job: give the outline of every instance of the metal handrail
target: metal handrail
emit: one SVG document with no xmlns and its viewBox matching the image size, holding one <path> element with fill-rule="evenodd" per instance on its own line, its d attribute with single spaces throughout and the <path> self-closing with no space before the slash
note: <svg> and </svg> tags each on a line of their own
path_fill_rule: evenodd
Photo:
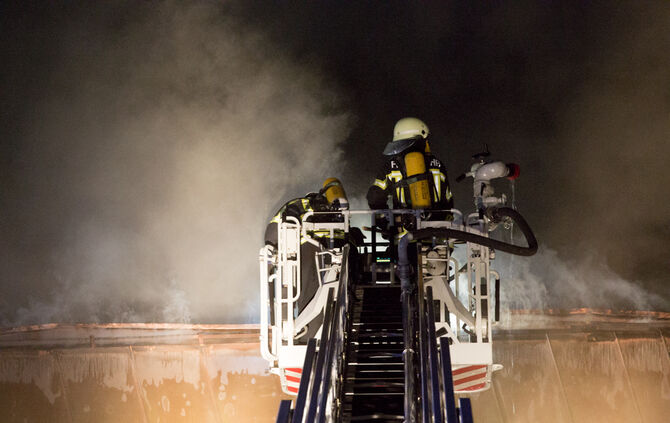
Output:
<svg viewBox="0 0 670 423">
<path fill-rule="evenodd" d="M 489 272 L 494 278 L 495 284 L 494 288 L 495 294 L 494 298 L 495 300 L 494 317 L 493 321 L 497 323 L 500 321 L 500 285 L 501 277 L 498 271 L 490 269 Z"/>
<path fill-rule="evenodd" d="M 324 373 L 322 394 L 320 400 L 318 422 L 325 422 L 328 415 L 327 403 L 333 404 L 339 394 L 339 382 L 337 378 L 333 379 L 333 373 L 339 374 L 339 369 L 343 368 L 343 356 L 346 333 L 346 328 L 348 324 L 348 285 L 349 281 L 348 262 L 349 246 L 345 245 L 343 249 L 343 261 L 338 294 L 333 313 L 334 313 L 328 345 L 326 347 L 326 359 L 324 363 Z"/>
<path fill-rule="evenodd" d="M 443 388 L 444 386 L 443 395 L 445 405 L 446 419 L 446 423 L 458 423 L 457 409 L 456 409 L 453 385 L 453 377 L 451 367 L 451 362 L 449 342 L 448 338 L 442 337 L 440 339 L 440 357 L 442 376 Z"/>
<path fill-rule="evenodd" d="M 435 329 L 435 317 L 434 312 L 432 287 L 427 287 L 426 294 L 427 313 L 425 314 L 427 321 L 426 321 L 428 344 L 428 356 L 430 372 L 431 392 L 431 400 L 433 420 L 434 423 L 442 423 L 442 408 L 440 398 L 440 382 L 437 347 Z"/>
<path fill-rule="evenodd" d="M 334 288 L 328 288 L 328 298 L 325 311 L 321 338 L 319 342 L 318 352 L 315 352 L 317 340 L 313 338 L 309 340 L 292 423 L 333 421 L 333 405 L 341 390 L 339 377 L 332 377 L 339 374 L 344 364 L 344 350 L 347 328 L 349 324 L 348 317 L 349 296 L 348 291 L 349 277 L 349 267 L 348 263 L 349 245 L 344 245 L 342 256 L 342 265 L 336 300 L 333 294 Z"/>
<path fill-rule="evenodd" d="M 460 398 L 459 401 L 460 409 L 460 413 L 461 423 L 473 423 L 473 418 L 471 405 L 470 398 Z"/>
<path fill-rule="evenodd" d="M 345 348 L 349 326 L 349 278 L 349 263 L 348 259 L 350 251 L 349 245 L 345 245 L 343 249 L 342 271 L 341 272 L 340 285 L 338 289 L 338 297 L 336 311 L 336 323 L 334 330 L 336 336 L 332 338 L 333 348 L 326 368 L 330 370 L 330 378 L 323 383 L 330 384 L 328 401 L 332 406 L 340 395 L 342 389 L 340 375 L 344 369 L 346 352 Z M 336 362 L 336 366 L 332 364 Z"/>
<path fill-rule="evenodd" d="M 416 421 L 415 396 L 415 373 L 414 366 L 416 352 L 414 350 L 414 327 L 413 318 L 409 317 L 414 313 L 413 301 L 412 294 L 403 292 L 402 294 L 403 300 L 403 321 L 404 343 L 405 345 L 403 353 L 405 392 L 404 399 L 404 408 L 405 422 L 412 423 Z"/>
<path fill-rule="evenodd" d="M 422 273 L 419 271 L 417 277 L 418 299 L 417 314 L 419 325 L 419 354 L 420 360 L 419 365 L 421 377 L 421 401 L 422 419 L 423 423 L 430 423 L 430 391 L 431 387 L 430 383 L 430 376 L 428 366 L 429 361 L 428 340 L 426 311 L 426 304 L 423 293 L 424 289 Z"/>
<path fill-rule="evenodd" d="M 291 401 L 289 400 L 281 400 L 278 415 L 276 421 L 276 423 L 289 423 L 290 413 Z"/>
<path fill-rule="evenodd" d="M 428 352 L 425 358 L 428 363 L 422 363 L 422 368 L 428 368 L 430 371 L 424 371 L 422 375 L 426 380 L 421 382 L 430 389 L 425 389 L 426 393 L 422 400 L 422 421 L 428 423 L 473 423 L 472 412 L 469 399 L 460 398 L 460 419 L 459 410 L 456 406 L 453 383 L 449 339 L 445 337 L 439 338 L 440 344 L 438 349 L 435 333 L 435 317 L 432 305 L 433 300 L 432 287 L 426 288 L 425 306 L 426 312 L 421 316 L 426 324 L 426 330 L 422 337 L 422 342 L 426 342 L 425 348 Z"/>
<path fill-rule="evenodd" d="M 280 277 L 281 283 L 275 283 L 275 308 L 276 314 L 275 323 L 282 332 L 281 338 L 290 346 L 294 345 L 294 305 L 301 293 L 301 258 L 300 244 L 294 245 L 295 249 L 295 260 L 288 260 L 288 251 L 289 247 L 286 243 L 287 230 L 289 227 L 300 230 L 301 226 L 301 222 L 296 218 L 291 216 L 286 216 L 285 221 L 278 224 L 278 253 L 277 273 Z M 286 289 L 286 299 L 284 299 L 283 292 L 284 286 Z M 283 304 L 286 304 L 286 316 L 283 315 L 284 309 Z M 284 263 L 292 262 L 290 266 L 285 266 Z M 294 285 L 297 292 L 294 294 Z"/>
<path fill-rule="evenodd" d="M 298 394 L 295 402 L 294 415 L 293 413 L 292 423 L 301 423 L 303 418 L 304 410 L 308 395 L 310 382 L 312 378 L 313 369 L 316 353 L 316 338 L 312 338 L 308 341 L 304 364 L 303 365 L 303 371 Z"/>
<path fill-rule="evenodd" d="M 259 256 L 261 276 L 260 281 L 260 309 L 261 313 L 260 318 L 260 338 L 261 356 L 268 361 L 273 361 L 278 359 L 270 350 L 268 345 L 269 339 L 269 330 L 268 313 L 267 309 L 269 302 L 269 283 L 276 279 L 276 273 L 268 277 L 268 260 L 271 256 L 268 246 L 266 246 L 260 249 Z"/>
<path fill-rule="evenodd" d="M 324 316 L 324 320 L 321 338 L 319 344 L 319 352 L 318 352 L 311 392 L 306 422 L 314 422 L 317 415 L 318 407 L 318 399 L 321 392 L 323 375 L 323 369 L 325 358 L 325 351 L 329 341 L 329 337 L 331 333 L 330 326 L 331 328 L 333 313 L 332 288 L 330 288 L 328 292 L 328 299 Z"/>
</svg>

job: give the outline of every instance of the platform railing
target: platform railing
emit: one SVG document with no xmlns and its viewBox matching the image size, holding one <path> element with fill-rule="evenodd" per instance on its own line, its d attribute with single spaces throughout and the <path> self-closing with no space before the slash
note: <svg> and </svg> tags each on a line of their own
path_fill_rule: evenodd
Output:
<svg viewBox="0 0 670 423">
<path fill-rule="evenodd" d="M 455 369 L 477 366 L 485 373 L 477 383 L 458 378 L 456 390 L 460 392 L 476 393 L 490 388 L 492 371 L 500 367 L 492 363 L 492 326 L 499 318 L 500 275 L 490 268 L 493 257 L 490 248 L 475 242 L 463 242 L 452 244 L 452 240 L 437 239 L 433 238 L 431 248 L 429 239 L 423 239 L 424 244 L 429 243 L 429 249 L 438 253 L 428 257 L 424 254 L 425 269 L 444 268 L 443 273 L 436 272 L 425 276 L 425 286 L 433 288 L 433 297 L 440 302 L 435 321 L 439 329 L 437 335 L 449 338 L 453 351 L 452 357 Z M 465 232 L 487 238 L 486 222 L 473 213 L 466 220 L 469 226 L 460 226 L 452 222 L 421 222 L 420 227 L 433 230 L 438 234 L 441 229 Z M 463 263 L 453 255 L 465 252 Z M 495 290 L 492 289 L 495 282 Z"/>
<path fill-rule="evenodd" d="M 329 288 L 324 315 L 323 329 L 320 339 L 311 338 L 308 342 L 302 376 L 294 408 L 291 413 L 281 409 L 277 421 L 288 422 L 296 423 L 309 422 L 318 422 L 322 423 L 337 421 L 339 410 L 337 406 L 342 390 L 342 380 L 341 375 L 345 365 L 345 349 L 349 324 L 349 264 L 348 259 L 350 246 L 344 245 L 342 254 L 343 258 L 341 273 L 336 296 L 333 288 Z"/>
<path fill-rule="evenodd" d="M 449 338 L 445 337 L 439 338 L 439 347 L 435 333 L 435 320 L 432 287 L 427 287 L 425 297 L 421 298 L 423 312 L 420 317 L 423 322 L 424 330 L 420 333 L 419 340 L 421 353 L 421 369 L 422 389 L 421 404 L 422 402 L 420 421 L 424 423 L 472 423 L 473 419 L 469 398 L 460 398 L 460 408 L 456 407 L 453 383 L 452 368 L 450 352 Z"/>
<path fill-rule="evenodd" d="M 358 247 L 362 253 L 371 249 L 371 256 L 376 258 L 390 243 L 377 240 L 377 218 L 383 216 L 386 221 L 394 221 L 394 216 L 407 215 L 414 217 L 416 228 L 448 228 L 487 236 L 485 221 L 476 214 L 468 215 L 465 221 L 462 213 L 455 209 L 442 211 L 452 216 L 450 221 L 425 220 L 421 210 L 370 210 L 330 212 L 307 212 L 300 221 L 291 217 L 278 225 L 279 249 L 272 253 L 266 246 L 260 251 L 261 353 L 265 359 L 271 362 L 277 359 L 279 345 L 294 346 L 293 338 L 310 317 L 322 307 L 325 295 L 318 296 L 320 307 L 312 307 L 300 317 L 296 315 L 295 307 L 301 291 L 300 274 L 301 265 L 300 244 L 306 242 L 323 245 L 314 234 L 327 232 L 327 237 L 331 239 L 338 234 L 347 234 L 351 226 L 351 220 L 357 216 L 370 216 L 371 239 Z M 489 315 L 491 287 L 492 279 L 499 287 L 499 277 L 490 269 L 488 248 L 466 242 L 466 259 L 464 267 L 451 253 L 438 260 L 447 260 L 447 266 L 451 265 L 454 269 L 447 272 L 444 283 L 446 290 L 440 288 L 433 292 L 442 305 L 438 318 L 441 325 L 441 332 L 445 330 L 453 342 L 484 343 L 490 342 L 492 331 Z M 369 264 L 373 282 L 377 283 L 377 272 L 381 265 L 375 261 Z M 444 312 L 449 304 L 449 298 L 452 304 L 448 311 L 454 316 L 455 326 L 449 325 Z M 390 282 L 395 282 L 394 267 L 392 263 L 383 265 L 390 273 Z M 454 279 L 455 295 L 449 296 L 449 282 Z M 318 271 L 320 286 L 324 285 L 324 271 Z M 457 303 L 464 304 L 460 311 Z M 272 314 L 271 318 L 267 318 L 269 309 Z M 500 292 L 496 288 L 496 299 Z M 461 294 L 465 295 L 465 302 L 461 298 Z M 465 322 L 467 331 L 462 327 Z"/>
</svg>

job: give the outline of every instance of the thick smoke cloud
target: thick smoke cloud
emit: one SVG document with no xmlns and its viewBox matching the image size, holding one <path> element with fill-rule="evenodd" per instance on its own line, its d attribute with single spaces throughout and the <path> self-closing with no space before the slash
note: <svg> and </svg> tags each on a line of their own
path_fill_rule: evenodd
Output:
<svg viewBox="0 0 670 423">
<path fill-rule="evenodd" d="M 608 309 L 670 310 L 670 287 L 667 283 L 670 257 L 667 247 L 670 236 L 669 203 L 663 199 L 670 182 L 666 161 L 670 154 L 670 98 L 666 87 L 670 86 L 670 40 L 667 36 L 667 24 L 670 14 L 667 4 L 625 2 L 617 9 L 593 5 L 581 17 L 570 20 L 561 33 L 565 36 L 551 43 L 542 40 L 537 44 L 552 44 L 558 48 L 546 56 L 537 51 L 525 58 L 526 76 L 519 86 L 547 117 L 526 123 L 527 129 L 541 121 L 545 126 L 536 139 L 513 139 L 514 134 L 501 131 L 501 140 L 493 143 L 495 150 L 504 152 L 509 146 L 521 164 L 522 174 L 517 187 L 518 206 L 535 228 L 541 243 L 540 253 L 529 260 L 500 255 L 497 264 L 504 274 L 503 303 L 510 308 L 546 309 L 591 307 Z M 556 95 L 556 88 L 562 88 L 561 96 Z M 555 31 L 555 27 L 549 24 L 547 31 Z"/>
<path fill-rule="evenodd" d="M 280 201 L 313 189 L 342 165 L 340 142 L 348 135 L 349 118 L 342 110 L 342 99 L 316 68 L 284 57 L 266 36 L 236 24 L 220 6 L 208 3 L 187 6 L 176 2 L 141 4 L 133 2 L 94 7 L 54 6 L 40 13 L 7 12 L 7 39 L 2 46 L 9 68 L 5 80 L 5 131 L 0 237 L 0 322 L 5 325 L 67 321 L 160 321 L 239 322 L 257 320 L 257 255 L 266 221 Z"/>
<path fill-rule="evenodd" d="M 666 2 L 588 2 L 567 0 L 550 4 L 531 1 L 430 4 L 310 4 L 226 2 L 223 6 L 120 3 L 92 8 L 52 6 L 43 11 L 26 3 L 0 12 L 3 67 L 0 160 L 0 254 L 0 309 L 4 323 L 61 320 L 166 320 L 227 321 L 255 320 L 257 290 L 255 258 L 264 222 L 281 201 L 312 189 L 326 175 L 341 175 L 351 198 L 363 198 L 396 119 L 415 114 L 431 127 L 432 147 L 447 165 L 458 209 L 471 210 L 471 184 L 453 182 L 470 165 L 470 156 L 487 143 L 494 157 L 521 164 L 522 174 L 516 185 L 517 206 L 535 230 L 542 247 L 538 256 L 528 259 L 499 254 L 496 263 L 503 273 L 506 302 L 511 308 L 580 307 L 669 309 L 670 203 L 664 197 L 670 182 L 666 159 L 670 154 L 670 38 L 666 37 L 670 11 Z"/>
<path fill-rule="evenodd" d="M 530 165 L 540 168 L 531 171 L 531 176 L 537 178 L 529 190 L 535 201 L 526 200 L 522 203 L 539 225 L 538 232 L 544 243 L 539 255 L 529 260 L 503 259 L 508 281 L 507 303 L 512 308 L 565 308 L 584 307 L 670 311 L 670 288 L 667 283 L 670 266 L 670 254 L 667 246 L 670 239 L 670 204 L 663 199 L 670 181 L 666 160 L 670 155 L 670 99 L 667 88 L 670 84 L 670 40 L 667 36 L 667 24 L 670 14 L 667 4 L 625 3 L 622 8 L 604 11 L 582 35 L 588 53 L 578 64 L 560 63 L 541 83 L 551 84 L 556 75 L 576 73 L 573 86 L 564 92 L 567 100 L 553 111 L 554 130 L 543 143 L 526 144 L 535 151 L 523 154 Z"/>
<path fill-rule="evenodd" d="M 556 250 L 544 247 L 532 259 L 502 256 L 498 258 L 495 267 L 503 276 L 501 292 L 501 304 L 505 313 L 514 309 L 535 310 L 562 310 L 582 308 L 621 310 L 667 310 L 668 305 L 667 298 L 658 293 L 641 288 L 639 282 L 628 280 L 622 277 L 605 264 L 602 256 L 594 253 L 582 252 L 581 255 L 570 258 L 560 258 Z"/>
<path fill-rule="evenodd" d="M 592 36 L 599 48 L 592 52 L 583 68 L 585 72 L 569 105 L 557 115 L 561 125 L 554 141 L 561 151 L 554 158 L 559 160 L 550 168 L 555 177 L 556 199 L 548 213 L 550 226 L 545 229 L 548 239 L 562 252 L 557 256 L 579 270 L 580 282 L 594 293 L 600 293 L 600 299 L 593 298 L 593 304 L 621 304 L 623 298 L 628 298 L 628 307 L 670 309 L 670 287 L 667 282 L 670 268 L 670 253 L 667 247 L 670 237 L 670 203 L 664 200 L 670 181 L 667 160 L 670 155 L 670 99 L 667 88 L 670 84 L 670 40 L 667 36 L 667 23 L 670 18 L 670 9 L 666 3 L 628 4 L 616 12 L 606 15 Z M 575 298 L 581 298 L 585 305 L 589 305 L 579 293 Z M 612 280 L 610 284 L 599 283 L 604 279 Z"/>
</svg>

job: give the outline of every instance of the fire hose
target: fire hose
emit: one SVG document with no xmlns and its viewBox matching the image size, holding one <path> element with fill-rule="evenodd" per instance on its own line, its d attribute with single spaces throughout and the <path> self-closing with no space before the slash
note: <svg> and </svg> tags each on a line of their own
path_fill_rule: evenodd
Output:
<svg viewBox="0 0 670 423">
<path fill-rule="evenodd" d="M 456 239 L 481 245 L 517 255 L 530 256 L 536 253 L 538 248 L 537 241 L 529 225 L 519 213 L 508 207 L 488 209 L 486 214 L 492 222 L 500 222 L 503 218 L 507 217 L 513 220 L 525 236 L 527 247 L 512 244 L 464 231 L 445 228 L 428 228 L 409 232 L 400 239 L 398 246 L 398 274 L 401 284 L 401 300 L 403 304 L 403 320 L 405 349 L 403 355 L 405 366 L 405 421 L 414 421 L 415 410 L 413 400 L 415 393 L 413 376 L 414 370 L 414 357 L 416 353 L 411 346 L 414 330 L 413 315 L 415 311 L 413 302 L 414 287 L 411 283 L 411 268 L 408 256 L 408 246 L 410 241 L 436 237 Z"/>
</svg>

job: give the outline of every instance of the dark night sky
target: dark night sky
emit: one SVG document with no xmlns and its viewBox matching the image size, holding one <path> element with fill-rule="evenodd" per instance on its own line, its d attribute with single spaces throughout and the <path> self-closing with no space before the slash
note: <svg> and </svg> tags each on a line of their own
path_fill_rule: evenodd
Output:
<svg viewBox="0 0 670 423">
<path fill-rule="evenodd" d="M 189 262 L 178 248 L 163 252 L 157 243 L 183 244 L 184 234 L 206 233 L 214 221 L 199 210 L 226 204 L 223 220 L 238 218 L 244 207 L 253 208 L 248 237 L 258 237 L 267 214 L 287 197 L 302 193 L 333 169 L 340 172 L 351 197 L 362 197 L 382 159 L 380 155 L 397 118 L 419 116 L 431 129 L 433 148 L 447 164 L 458 208 L 469 209 L 472 200 L 468 183 L 456 184 L 454 178 L 470 166 L 470 156 L 487 143 L 495 158 L 521 164 L 522 175 L 517 184 L 517 205 L 536 231 L 546 253 L 526 270 L 544 286 L 546 296 L 573 296 L 571 301 L 541 304 L 572 306 L 615 306 L 626 294 L 619 290 L 617 302 L 579 303 L 577 294 L 552 287 L 565 271 L 539 272 L 549 259 L 561 263 L 560 269 L 589 269 L 576 284 L 585 285 L 594 274 L 607 274 L 594 288 L 606 296 L 612 281 L 657 297 L 644 305 L 667 310 L 670 230 L 668 191 L 670 176 L 665 160 L 670 152 L 670 6 L 665 2 L 546 1 L 436 2 L 255 2 L 241 1 L 183 6 L 176 2 L 118 2 L 101 5 L 60 5 L 31 2 L 5 2 L 0 5 L 0 47 L 1 219 L 3 264 L 0 268 L 1 319 L 4 323 L 86 319 L 95 307 L 110 311 L 93 315 L 92 320 L 171 318 L 149 307 L 151 294 L 121 295 L 117 305 L 99 285 L 116 284 L 121 292 L 133 278 L 160 273 L 152 288 L 171 281 L 176 299 L 186 298 L 194 320 L 253 319 L 253 304 L 243 313 L 193 312 L 199 305 L 183 265 L 166 272 L 157 271 L 166 260 Z M 102 245 L 127 243 L 134 246 L 107 267 L 142 269 L 122 275 L 123 282 L 95 269 L 82 274 L 79 264 L 96 262 L 86 254 Z M 204 157 L 223 157 L 200 181 L 189 166 L 182 172 L 184 153 Z M 243 171 L 252 179 L 245 195 L 231 189 L 223 200 L 196 185 L 236 184 Z M 63 300 L 53 300 L 58 290 L 89 291 L 68 314 L 32 310 L 62 308 Z M 229 283 L 223 268 L 196 289 Z M 202 227 L 167 231 L 195 214 Z M 183 144 L 186 137 L 219 140 L 200 144 L 197 154 Z M 249 170 L 225 161 L 229 157 L 255 157 Z M 189 251 L 217 243 L 193 234 Z M 233 299 L 253 303 L 256 290 Z M 91 235 L 81 222 L 106 231 Z M 255 238 L 245 254 L 255 260 Z M 119 227 L 129 234 L 117 238 Z"/>
<path fill-rule="evenodd" d="M 456 186 L 454 177 L 467 169 L 470 155 L 480 150 L 485 142 L 500 159 L 521 163 L 523 175 L 519 182 L 518 203 L 534 224 L 541 239 L 568 256 L 576 253 L 571 247 L 604 248 L 611 257 L 609 264 L 629 278 L 668 272 L 670 254 L 649 251 L 665 244 L 670 234 L 670 219 L 635 221 L 639 214 L 620 209 L 647 209 L 650 215 L 664 215 L 656 212 L 670 174 L 660 161 L 670 149 L 670 20 L 670 6 L 661 2 L 610 2 L 601 1 L 495 2 L 433 2 L 409 7 L 407 2 L 391 2 L 386 5 L 333 2 L 302 7 L 282 3 L 240 10 L 247 23 L 268 29 L 286 50 L 301 60 L 318 62 L 347 92 L 358 123 L 346 146 L 348 166 L 358 190 L 365 190 L 369 180 L 358 173 L 381 148 L 397 118 L 412 114 L 424 119 L 432 130 L 434 147 L 447 159 L 459 207 L 470 207 L 470 186 Z M 624 239 L 631 234 L 618 225 L 636 226 L 635 231 L 644 231 L 644 241 Z M 629 258 L 631 242 L 650 256 Z M 600 177 L 583 168 L 591 165 L 599 169 Z M 649 165 L 660 173 L 635 169 Z M 598 199 L 597 190 L 609 194 Z M 626 155 L 632 149 L 639 154 Z"/>
</svg>

